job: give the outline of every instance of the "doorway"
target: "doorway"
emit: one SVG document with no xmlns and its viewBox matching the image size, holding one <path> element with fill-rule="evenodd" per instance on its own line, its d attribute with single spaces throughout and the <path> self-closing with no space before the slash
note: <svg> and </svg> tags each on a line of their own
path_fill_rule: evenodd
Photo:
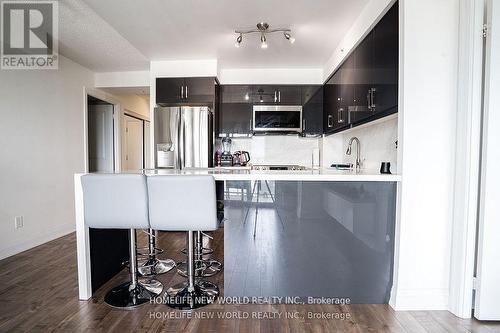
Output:
<svg viewBox="0 0 500 333">
<path fill-rule="evenodd" d="M 149 121 L 139 118 L 129 114 L 124 114 L 123 121 L 124 119 L 124 126 L 122 164 L 122 170 L 129 171 L 141 170 L 147 167 L 146 162 L 148 159 L 150 150 L 149 146 L 150 126 Z"/>
<path fill-rule="evenodd" d="M 114 105 L 87 94 L 87 119 L 88 125 L 87 129 L 88 143 L 88 172 L 113 172 L 115 169 L 115 160 L 114 121 Z"/>
</svg>

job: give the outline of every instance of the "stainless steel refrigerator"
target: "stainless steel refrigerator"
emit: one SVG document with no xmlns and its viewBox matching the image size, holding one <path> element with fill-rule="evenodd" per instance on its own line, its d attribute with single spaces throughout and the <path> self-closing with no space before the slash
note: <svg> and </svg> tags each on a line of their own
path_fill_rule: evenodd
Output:
<svg viewBox="0 0 500 333">
<path fill-rule="evenodd" d="M 208 107 L 197 107 L 184 106 L 180 107 L 157 107 L 154 111 L 154 130 L 155 168 L 172 168 L 176 169 L 193 168 L 205 168 L 213 166 L 214 132 L 214 119 L 212 110 Z"/>
</svg>

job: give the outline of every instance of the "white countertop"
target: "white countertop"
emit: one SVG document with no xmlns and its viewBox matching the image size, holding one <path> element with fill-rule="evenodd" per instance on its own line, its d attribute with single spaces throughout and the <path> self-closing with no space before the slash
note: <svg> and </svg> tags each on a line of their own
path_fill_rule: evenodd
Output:
<svg viewBox="0 0 500 333">
<path fill-rule="evenodd" d="M 181 170 L 167 169 L 149 169 L 141 171 L 148 176 L 161 175 L 210 175 L 214 176 L 215 180 L 264 180 L 287 181 L 380 181 L 397 182 L 401 180 L 401 176 L 396 174 L 383 174 L 361 170 L 359 173 L 349 170 L 338 170 L 331 168 L 326 168 L 302 170 L 281 170 L 263 171 L 251 170 L 248 168 L 228 168 L 186 169 Z"/>
</svg>

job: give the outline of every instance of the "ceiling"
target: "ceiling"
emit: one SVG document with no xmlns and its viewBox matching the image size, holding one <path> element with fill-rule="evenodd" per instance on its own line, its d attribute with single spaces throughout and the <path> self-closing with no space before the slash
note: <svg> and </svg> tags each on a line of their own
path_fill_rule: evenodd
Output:
<svg viewBox="0 0 500 333">
<path fill-rule="evenodd" d="M 256 0 L 252 1 L 234 0 L 149 0 L 145 1 L 129 0 L 61 0 L 60 5 L 60 53 L 97 72 L 111 71 L 142 70 L 149 69 L 149 60 L 174 60 L 217 59 L 219 68 L 313 68 L 323 66 L 363 8 L 371 0 L 297 0 L 293 1 L 275 0 Z M 259 48 L 259 34 L 246 35 L 240 48 L 234 46 L 236 36 L 233 30 L 241 28 L 252 28 L 260 21 L 268 22 L 271 27 L 291 28 L 296 41 L 293 45 L 289 44 L 280 32 L 268 36 L 268 49 Z"/>
<path fill-rule="evenodd" d="M 149 69 L 149 60 L 88 6 L 80 0 L 63 0 L 59 2 L 59 53 L 96 72 L 143 70 Z"/>
</svg>

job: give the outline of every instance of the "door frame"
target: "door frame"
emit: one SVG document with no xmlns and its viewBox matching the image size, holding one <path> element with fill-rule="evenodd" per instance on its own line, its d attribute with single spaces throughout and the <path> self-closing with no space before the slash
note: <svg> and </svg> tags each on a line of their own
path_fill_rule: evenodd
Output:
<svg viewBox="0 0 500 333">
<path fill-rule="evenodd" d="M 478 230 L 481 153 L 482 137 L 483 93 L 484 39 L 482 35 L 484 20 L 485 0 L 460 0 L 459 33 L 459 51 L 457 97 L 457 117 L 455 159 L 455 172 L 452 233 L 451 234 L 451 244 L 450 277 L 448 299 L 448 310 L 460 318 L 472 318 L 476 255 L 476 239 Z"/>
<path fill-rule="evenodd" d="M 83 107 L 84 141 L 84 173 L 89 173 L 89 162 L 88 155 L 89 151 L 88 142 L 88 96 L 94 97 L 113 105 L 113 127 L 114 147 L 113 152 L 114 168 L 114 172 L 121 172 L 121 133 L 122 125 L 120 120 L 122 119 L 122 108 L 120 102 L 108 94 L 102 91 L 89 87 L 83 87 L 83 100 L 84 109 Z"/>
<path fill-rule="evenodd" d="M 124 117 L 126 115 L 139 119 L 143 121 L 143 168 L 147 168 L 150 163 L 146 158 L 146 145 L 148 141 L 150 146 L 149 148 L 151 152 L 151 138 L 147 138 L 150 140 L 146 140 L 145 125 L 147 121 L 150 125 L 151 128 L 150 114 L 146 115 L 145 115 L 137 113 L 128 109 L 124 108 L 123 113 Z M 151 156 L 149 156 L 150 160 Z"/>
<path fill-rule="evenodd" d="M 497 281 L 492 284 L 492 278 L 498 278 L 497 267 L 498 263 L 497 256 L 492 261 L 492 254 L 498 252 L 499 229 L 497 223 L 500 216 L 500 211 L 497 206 L 498 188 L 500 181 L 497 170 L 497 166 L 500 161 L 500 157 L 496 145 L 499 141 L 500 118 L 497 111 L 500 106 L 500 100 L 497 94 L 500 81 L 498 76 L 500 65 L 498 58 L 500 47 L 498 40 L 500 28 L 500 4 L 495 0 L 486 0 L 486 8 L 485 55 L 483 123 L 481 167 L 481 180 L 476 255 L 475 278 L 474 317 L 480 320 L 499 320 L 500 314 L 498 310 L 497 297 L 500 291 Z"/>
</svg>

